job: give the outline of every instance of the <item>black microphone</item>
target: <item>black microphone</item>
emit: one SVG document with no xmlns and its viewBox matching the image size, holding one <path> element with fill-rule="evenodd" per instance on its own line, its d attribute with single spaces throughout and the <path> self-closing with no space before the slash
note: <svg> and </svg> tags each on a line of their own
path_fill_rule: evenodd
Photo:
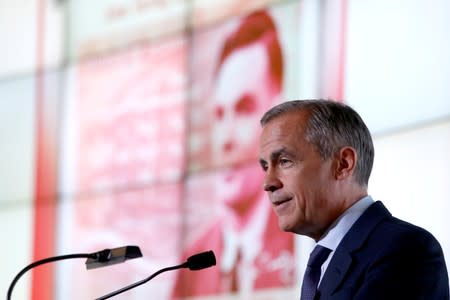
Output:
<svg viewBox="0 0 450 300">
<path fill-rule="evenodd" d="M 91 253 L 87 253 L 71 254 L 51 257 L 42 259 L 34 262 L 30 264 L 21 270 L 15 277 L 11 283 L 8 289 L 7 296 L 7 300 L 11 299 L 12 292 L 15 285 L 22 275 L 27 271 L 33 268 L 43 264 L 60 260 L 76 258 L 87 258 L 86 264 L 86 268 L 89 269 L 101 267 L 119 263 L 123 262 L 128 259 L 142 257 L 142 254 L 138 246 L 125 246 L 121 247 L 112 249 L 106 249 L 96 252 Z"/>
<path fill-rule="evenodd" d="M 90 254 L 90 256 L 85 263 L 88 270 L 101 267 L 108 266 L 124 262 L 125 260 L 142 257 L 141 249 L 137 246 L 126 246 L 110 249 L 106 249 Z"/>
<path fill-rule="evenodd" d="M 190 256 L 185 263 L 187 268 L 191 270 L 198 270 L 210 267 L 216 265 L 216 259 L 214 254 L 212 250 L 200 253 Z"/>
<path fill-rule="evenodd" d="M 186 262 L 178 265 L 161 269 L 153 274 L 147 278 L 132 284 L 124 287 L 120 289 L 98 298 L 95 300 L 102 300 L 107 299 L 119 294 L 150 281 L 151 279 L 164 272 L 177 269 L 184 268 L 188 268 L 191 270 L 199 270 L 210 267 L 216 265 L 216 259 L 213 251 L 208 251 L 196 254 L 189 257 Z"/>
</svg>

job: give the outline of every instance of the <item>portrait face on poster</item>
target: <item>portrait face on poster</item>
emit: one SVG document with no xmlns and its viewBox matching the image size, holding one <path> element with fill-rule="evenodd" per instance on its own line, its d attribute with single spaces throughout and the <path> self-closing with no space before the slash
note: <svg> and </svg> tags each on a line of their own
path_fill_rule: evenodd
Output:
<svg viewBox="0 0 450 300">
<path fill-rule="evenodd" d="M 282 46 L 273 17 L 266 11 L 260 11 L 241 18 L 235 18 L 219 26 L 206 30 L 200 30 L 194 33 L 192 47 L 192 91 L 191 108 L 190 165 L 191 169 L 213 168 L 234 165 L 248 162 L 256 159 L 257 142 L 260 130 L 259 119 L 266 110 L 281 99 L 282 93 L 284 63 Z"/>
<path fill-rule="evenodd" d="M 269 73 L 269 67 L 270 59 L 263 43 L 254 43 L 229 55 L 219 67 L 211 99 L 211 109 L 213 117 L 211 142 L 212 146 L 211 160 L 213 165 L 228 165 L 241 162 L 248 158 L 255 157 L 255 147 L 260 126 L 258 120 L 270 104 L 276 100 L 280 92 L 277 88 L 273 86 L 272 79 Z M 252 76 L 247 72 L 251 70 Z"/>
</svg>

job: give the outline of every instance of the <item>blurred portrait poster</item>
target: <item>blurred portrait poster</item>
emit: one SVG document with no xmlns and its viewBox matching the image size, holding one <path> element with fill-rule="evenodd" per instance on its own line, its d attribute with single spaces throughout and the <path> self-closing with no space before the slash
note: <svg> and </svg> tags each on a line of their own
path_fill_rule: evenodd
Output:
<svg viewBox="0 0 450 300">
<path fill-rule="evenodd" d="M 269 8 L 242 13 L 212 25 L 198 27 L 186 34 L 177 34 L 127 47 L 102 56 L 84 59 L 69 69 L 67 95 L 63 110 L 65 118 L 61 130 L 62 149 L 60 155 L 60 192 L 63 198 L 58 221 L 64 235 L 58 235 L 58 252 L 88 252 L 128 245 L 139 245 L 144 257 L 115 266 L 86 271 L 80 264 L 65 264 L 58 269 L 57 296 L 66 299 L 86 299 L 95 298 L 145 278 L 162 268 L 179 264 L 191 255 L 212 249 L 216 256 L 217 266 L 194 272 L 187 270 L 170 272 L 159 276 L 150 283 L 126 292 L 123 299 L 142 299 L 151 296 L 158 299 L 286 299 L 296 288 L 296 260 L 293 235 L 281 231 L 263 188 L 263 173 L 258 163 L 259 119 L 268 108 L 281 101 L 286 90 L 286 78 L 296 64 L 291 55 L 295 48 L 291 37 L 296 34 L 299 6 L 298 2 L 286 2 Z"/>
<path fill-rule="evenodd" d="M 294 237 L 281 231 L 263 188 L 263 173 L 258 163 L 258 146 L 260 129 L 259 120 L 266 110 L 283 99 L 285 74 L 295 65 L 288 54 L 293 46 L 284 37 L 295 32 L 290 25 L 297 18 L 298 8 L 296 4 L 291 3 L 249 13 L 229 20 L 216 26 L 195 30 L 192 37 L 190 66 L 192 83 L 189 106 L 190 120 L 188 175 L 185 204 L 186 215 L 183 239 L 183 257 L 209 248 L 216 253 L 217 266 L 199 272 L 179 271 L 174 288 L 173 299 L 222 299 L 225 295 L 239 299 L 257 299 L 259 295 L 267 299 L 284 299 L 295 287 L 296 261 L 294 251 Z"/>
</svg>

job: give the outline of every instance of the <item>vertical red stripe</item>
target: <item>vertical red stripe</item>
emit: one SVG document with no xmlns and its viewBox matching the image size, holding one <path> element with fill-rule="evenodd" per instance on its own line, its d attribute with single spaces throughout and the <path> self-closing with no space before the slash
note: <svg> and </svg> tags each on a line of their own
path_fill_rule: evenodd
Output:
<svg viewBox="0 0 450 300">
<path fill-rule="evenodd" d="M 37 21 L 36 44 L 36 81 L 35 86 L 36 98 L 36 137 L 35 180 L 34 219 L 34 240 L 33 259 L 34 261 L 54 255 L 56 219 L 55 210 L 56 181 L 55 154 L 54 144 L 52 141 L 55 137 L 50 134 L 48 125 L 49 119 L 45 114 L 46 110 L 45 96 L 44 65 L 45 13 L 45 0 L 39 0 L 37 3 Z M 53 267 L 50 263 L 33 269 L 31 280 L 31 296 L 33 300 L 49 300 L 53 299 Z"/>
</svg>

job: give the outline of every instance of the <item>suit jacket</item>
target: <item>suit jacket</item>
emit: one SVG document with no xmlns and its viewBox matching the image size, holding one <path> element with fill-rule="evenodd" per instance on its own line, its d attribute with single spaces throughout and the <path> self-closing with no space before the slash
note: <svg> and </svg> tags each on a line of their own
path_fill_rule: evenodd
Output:
<svg viewBox="0 0 450 300">
<path fill-rule="evenodd" d="M 419 300 L 449 300 L 449 280 L 442 250 L 438 242 L 430 233 L 423 229 L 393 217 L 382 203 L 378 201 L 371 205 L 354 224 L 338 246 L 326 270 L 318 289 L 318 295 L 315 299 L 326 300 L 387 300 L 392 299 Z"/>
<path fill-rule="evenodd" d="M 257 289 L 292 286 L 295 282 L 295 263 L 293 251 L 294 245 L 294 236 L 283 233 L 279 230 L 278 223 L 275 215 L 271 212 L 264 230 L 261 252 L 257 256 L 252 263 L 256 275 L 253 284 L 253 289 Z M 219 222 L 210 228 L 194 243 L 188 247 L 185 252 L 184 259 L 193 254 L 204 251 L 213 250 L 215 254 L 217 262 L 216 266 L 198 271 L 180 270 L 177 276 L 172 296 L 172 299 L 178 299 L 182 297 L 214 295 L 233 292 L 228 279 L 229 275 L 221 272 L 220 267 L 224 246 L 222 235 L 222 224 Z"/>
</svg>

